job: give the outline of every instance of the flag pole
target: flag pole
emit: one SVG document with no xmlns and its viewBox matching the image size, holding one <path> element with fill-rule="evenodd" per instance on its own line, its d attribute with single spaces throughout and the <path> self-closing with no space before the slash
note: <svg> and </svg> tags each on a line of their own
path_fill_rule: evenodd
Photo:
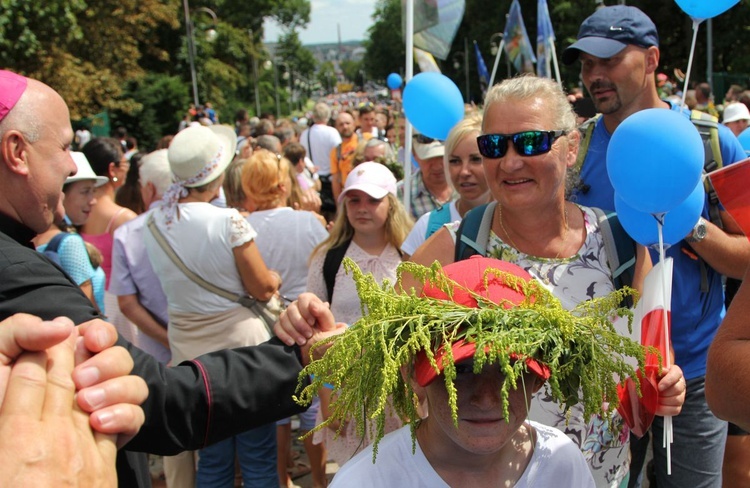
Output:
<svg viewBox="0 0 750 488">
<path fill-rule="evenodd" d="M 403 202 L 407 212 L 411 213 L 411 189 L 412 165 L 412 125 L 408 119 L 404 117 L 406 123 L 405 128 L 404 155 L 404 169 Z M 405 81 L 407 86 L 413 76 L 413 68 L 414 44 L 413 40 L 414 32 L 414 0 L 406 0 L 406 52 Z"/>
<path fill-rule="evenodd" d="M 551 56 L 552 56 L 552 61 L 554 65 L 556 79 L 559 86 L 562 87 L 560 71 L 558 62 L 556 54 L 556 49 L 553 41 L 550 40 L 549 44 Z"/>
<path fill-rule="evenodd" d="M 504 48 L 505 41 L 504 36 L 499 45 L 495 58 L 491 75 L 489 82 L 489 86 L 488 89 L 492 87 L 494 84 L 495 77 L 501 54 Z"/>
</svg>

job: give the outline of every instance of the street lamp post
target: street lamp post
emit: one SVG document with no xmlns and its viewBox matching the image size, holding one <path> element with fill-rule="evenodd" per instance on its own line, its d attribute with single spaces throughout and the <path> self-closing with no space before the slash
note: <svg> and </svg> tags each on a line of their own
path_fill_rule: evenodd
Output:
<svg viewBox="0 0 750 488">
<path fill-rule="evenodd" d="M 274 75 L 274 93 L 275 99 L 276 117 L 277 121 L 280 117 L 280 109 L 278 81 L 278 66 L 277 68 L 278 61 L 274 59 L 273 63 Z"/>
<path fill-rule="evenodd" d="M 198 108 L 199 102 L 197 80 L 197 75 L 195 65 L 195 61 L 194 42 L 192 28 L 192 22 L 190 18 L 190 13 L 188 0 L 183 0 L 184 13 L 185 17 L 186 33 L 188 44 L 188 54 L 191 73 L 192 87 L 193 92 L 194 106 Z"/>
<path fill-rule="evenodd" d="M 258 60 L 258 56 L 256 51 L 255 46 L 254 34 L 252 29 L 248 29 L 249 34 L 251 39 L 252 49 L 251 55 L 252 57 L 252 65 L 254 80 L 254 94 L 256 110 L 256 116 L 260 116 L 260 106 L 259 89 Z"/>
<path fill-rule="evenodd" d="M 464 93 L 465 97 L 465 102 L 469 103 L 470 99 L 469 84 L 469 75 L 468 58 L 464 52 L 456 52 L 453 56 L 453 65 L 454 69 L 459 70 L 463 64 L 464 68 L 465 76 L 465 89 Z M 458 60 L 461 59 L 461 61 Z"/>
<path fill-rule="evenodd" d="M 194 27 L 190 14 L 189 0 L 183 0 L 183 5 L 185 18 L 186 32 L 188 44 L 188 55 L 190 67 L 194 105 L 197 107 L 199 106 L 199 99 L 197 79 L 197 72 L 195 64 L 196 52 L 195 48 Z M 216 13 L 212 10 L 206 7 L 201 7 L 195 10 L 208 13 L 212 18 L 214 27 L 216 27 L 218 20 Z M 214 33 L 213 37 L 215 37 L 215 30 L 213 30 Z"/>
</svg>

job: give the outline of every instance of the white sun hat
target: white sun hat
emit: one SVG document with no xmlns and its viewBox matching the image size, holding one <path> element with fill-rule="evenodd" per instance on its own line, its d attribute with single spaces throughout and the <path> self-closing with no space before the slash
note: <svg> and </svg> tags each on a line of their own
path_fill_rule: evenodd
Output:
<svg viewBox="0 0 750 488">
<path fill-rule="evenodd" d="M 168 157 L 171 170 L 176 180 L 186 188 L 198 187 L 211 182 L 221 175 L 235 155 L 237 137 L 233 129 L 225 125 L 214 125 L 209 127 L 199 126 L 189 127 L 179 132 L 173 139 L 168 149 Z"/>
<path fill-rule="evenodd" d="M 71 155 L 77 167 L 77 171 L 76 174 L 67 178 L 64 184 L 67 184 L 79 181 L 92 180 L 95 182 L 95 188 L 103 185 L 109 181 L 106 177 L 96 175 L 91 167 L 89 162 L 85 155 L 81 152 L 77 152 L 71 151 Z"/>
<path fill-rule="evenodd" d="M 745 104 L 740 102 L 735 102 L 737 103 L 732 103 L 725 106 L 723 114 L 723 123 L 728 123 L 737 121 L 742 120 L 750 120 L 750 112 Z"/>
<path fill-rule="evenodd" d="M 200 187 L 213 181 L 220 177 L 235 155 L 237 137 L 233 129 L 224 125 L 213 125 L 209 127 L 199 126 L 191 126 L 177 133 L 170 144 L 168 150 L 168 157 L 170 168 L 175 180 L 163 196 L 163 207 L 166 213 L 166 223 L 168 227 L 174 220 L 179 199 L 188 195 L 188 188 Z"/>
</svg>

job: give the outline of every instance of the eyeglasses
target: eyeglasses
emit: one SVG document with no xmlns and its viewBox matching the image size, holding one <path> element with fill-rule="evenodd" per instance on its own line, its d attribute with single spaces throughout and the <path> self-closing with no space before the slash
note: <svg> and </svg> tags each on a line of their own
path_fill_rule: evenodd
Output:
<svg viewBox="0 0 750 488">
<path fill-rule="evenodd" d="M 431 138 L 421 134 L 414 134 L 413 137 L 415 141 L 421 144 L 430 144 L 436 141 L 438 141 L 437 139 Z"/>
<path fill-rule="evenodd" d="M 561 130 L 556 131 L 526 131 L 513 134 L 487 134 L 476 137 L 480 154 L 484 157 L 494 159 L 503 157 L 507 153 L 508 147 L 508 140 L 512 141 L 513 147 L 518 154 L 524 156 L 533 156 L 543 154 L 550 151 L 555 140 L 567 133 L 567 131 Z"/>
</svg>

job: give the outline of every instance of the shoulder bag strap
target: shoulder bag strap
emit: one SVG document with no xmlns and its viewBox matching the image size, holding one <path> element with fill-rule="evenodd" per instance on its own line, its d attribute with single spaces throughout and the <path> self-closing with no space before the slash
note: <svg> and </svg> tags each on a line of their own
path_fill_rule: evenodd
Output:
<svg viewBox="0 0 750 488">
<path fill-rule="evenodd" d="M 223 297 L 233 302 L 239 303 L 248 298 L 255 300 L 251 297 L 246 297 L 235 294 L 206 281 L 187 267 L 166 240 L 163 234 L 158 228 L 156 224 L 152 213 L 148 219 L 147 225 L 152 234 L 160 246 L 175 265 L 192 281 L 206 290 L 215 294 Z"/>
<path fill-rule="evenodd" d="M 314 124 L 307 128 L 308 133 L 307 134 L 307 139 L 309 151 L 309 157 L 315 166 L 316 164 L 315 160 L 313 157 L 312 153 L 311 136 L 312 128 Z"/>
</svg>

